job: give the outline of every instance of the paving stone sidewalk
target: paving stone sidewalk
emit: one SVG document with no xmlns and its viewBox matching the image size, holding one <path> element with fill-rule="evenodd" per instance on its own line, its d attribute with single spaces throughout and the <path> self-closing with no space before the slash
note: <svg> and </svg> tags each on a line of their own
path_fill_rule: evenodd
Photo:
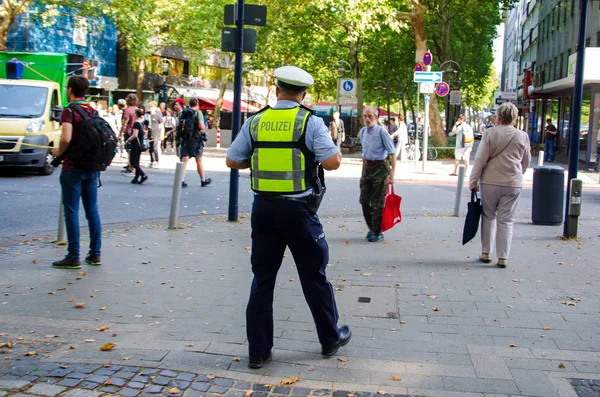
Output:
<svg viewBox="0 0 600 397">
<path fill-rule="evenodd" d="M 231 379 L 232 385 L 220 395 L 246 389 L 231 387 L 243 381 L 257 388 L 269 383 L 273 394 L 281 380 L 299 376 L 287 394 L 310 395 L 383 391 L 391 395 L 468 397 L 501 396 L 574 396 L 592 391 L 600 377 L 600 298 L 597 286 L 600 267 L 596 256 L 600 230 L 594 219 L 582 219 L 579 241 L 563 241 L 557 238 L 561 227 L 532 226 L 524 214 L 518 214 L 510 265 L 506 270 L 477 262 L 478 243 L 461 247 L 459 242 L 463 219 L 435 215 L 406 217 L 400 225 L 386 233 L 386 243 L 370 244 L 364 240 L 365 229 L 360 216 L 349 213 L 323 214 L 322 218 L 331 251 L 328 275 L 336 291 L 341 323 L 350 324 L 354 340 L 333 359 L 322 359 L 312 319 L 305 303 L 291 255 L 284 258 L 275 293 L 275 346 L 273 360 L 260 370 L 248 370 L 245 328 L 245 305 L 251 280 L 249 219 L 245 215 L 239 223 L 227 223 L 224 218 L 198 217 L 172 232 L 153 222 L 104 232 L 103 265 L 73 271 L 52 269 L 49 264 L 64 254 L 64 247 L 24 238 L 22 244 L 0 249 L 0 342 L 20 338 L 38 353 L 22 373 L 0 372 L 0 382 L 25 381 L 28 376 L 34 384 L 11 389 L 10 393 L 34 394 L 32 387 L 67 387 L 61 392 L 84 389 L 83 383 L 122 394 L 127 388 L 148 395 L 150 387 L 161 386 L 161 394 L 182 374 L 191 380 L 184 393 L 200 392 L 191 387 L 209 375 L 212 388 L 218 379 Z M 103 383 L 121 370 L 149 378 L 136 387 Z M 70 375 L 95 365 L 95 369 L 72 389 Z M 51 385 L 49 373 L 32 374 L 37 370 L 65 372 Z M 117 346 L 111 351 L 98 350 L 109 341 Z M 11 360 L 1 360 L 1 368 L 9 368 Z M 173 371 L 174 377 L 162 376 L 162 370 Z"/>
</svg>

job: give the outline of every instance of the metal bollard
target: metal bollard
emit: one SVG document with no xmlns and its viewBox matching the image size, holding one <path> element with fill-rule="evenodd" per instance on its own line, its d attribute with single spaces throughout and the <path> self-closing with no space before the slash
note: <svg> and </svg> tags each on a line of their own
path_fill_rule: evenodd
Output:
<svg viewBox="0 0 600 397">
<path fill-rule="evenodd" d="M 64 242 L 67 240 L 66 231 L 66 226 L 64 216 L 64 208 L 62 200 L 62 196 L 59 205 L 59 212 L 58 227 L 57 238 L 56 243 Z"/>
<path fill-rule="evenodd" d="M 182 187 L 181 185 L 182 183 L 184 171 L 184 162 L 177 162 L 176 165 L 175 176 L 173 190 L 171 208 L 168 228 L 173 229 L 177 227 L 178 219 L 178 212 L 179 206 Z"/>
<path fill-rule="evenodd" d="M 457 217 L 459 216 L 461 200 L 462 198 L 462 192 L 464 183 L 465 171 L 465 166 L 462 164 L 459 165 L 458 174 L 457 189 L 455 201 L 454 212 L 454 216 Z"/>
<path fill-rule="evenodd" d="M 220 128 L 218 128 L 216 134 L 216 146 L 219 150 L 221 146 L 220 142 L 221 132 Z"/>
<path fill-rule="evenodd" d="M 538 154 L 538 166 L 543 166 L 544 162 L 544 151 L 539 151 Z"/>
</svg>

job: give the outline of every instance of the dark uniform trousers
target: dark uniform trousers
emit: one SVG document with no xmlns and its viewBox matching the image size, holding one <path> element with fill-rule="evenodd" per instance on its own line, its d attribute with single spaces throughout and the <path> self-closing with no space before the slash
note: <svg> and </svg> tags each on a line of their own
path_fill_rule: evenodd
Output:
<svg viewBox="0 0 600 397">
<path fill-rule="evenodd" d="M 359 201 L 362 206 L 364 218 L 370 231 L 375 235 L 379 235 L 381 231 L 382 216 L 386 193 L 386 181 L 389 175 L 391 169 L 387 161 L 378 163 L 372 164 L 365 163 L 360 181 L 360 197 Z"/>
<path fill-rule="evenodd" d="M 339 339 L 338 314 L 333 289 L 327 279 L 325 270 L 329 260 L 328 245 L 318 216 L 309 212 L 304 203 L 256 194 L 253 205 L 251 222 L 252 230 L 252 247 L 251 262 L 254 275 L 246 313 L 247 321 L 247 335 L 249 343 L 249 356 L 254 357 L 269 357 L 273 343 L 273 302 L 276 277 L 282 262 L 285 249 L 289 247 L 295 261 L 303 292 L 315 322 L 320 344 L 329 345 L 334 343 Z"/>
</svg>

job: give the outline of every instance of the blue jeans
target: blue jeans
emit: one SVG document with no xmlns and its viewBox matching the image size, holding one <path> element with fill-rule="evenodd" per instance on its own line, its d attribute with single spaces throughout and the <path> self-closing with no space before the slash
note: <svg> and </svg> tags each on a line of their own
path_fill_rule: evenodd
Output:
<svg viewBox="0 0 600 397">
<path fill-rule="evenodd" d="M 555 146 L 555 144 L 554 139 L 548 139 L 546 140 L 545 141 L 545 146 L 544 144 L 545 150 L 544 157 L 544 161 L 554 162 Z"/>
<path fill-rule="evenodd" d="M 101 223 L 98 211 L 97 200 L 98 180 L 99 172 L 86 171 L 82 170 L 74 170 L 70 171 L 63 171 L 60 176 L 61 189 L 68 243 L 68 248 L 67 257 L 71 259 L 79 258 L 80 251 L 79 202 L 81 198 L 88 223 L 90 234 L 90 248 L 89 253 L 99 255 L 101 248 Z"/>
</svg>

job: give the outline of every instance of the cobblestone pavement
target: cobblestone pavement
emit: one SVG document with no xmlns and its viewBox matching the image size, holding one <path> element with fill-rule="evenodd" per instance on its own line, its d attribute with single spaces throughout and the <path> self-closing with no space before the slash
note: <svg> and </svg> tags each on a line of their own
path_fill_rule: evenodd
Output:
<svg viewBox="0 0 600 397">
<path fill-rule="evenodd" d="M 600 397 L 600 380 L 571 379 L 571 385 L 573 386 L 579 397 Z"/>
<path fill-rule="evenodd" d="M 371 397 L 378 394 L 358 391 L 315 389 L 294 386 L 294 379 L 288 379 L 289 385 L 252 383 L 220 377 L 210 374 L 203 374 L 154 368 L 146 368 L 128 365 L 68 363 L 46 362 L 40 361 L 40 356 L 48 356 L 62 345 L 49 342 L 27 342 L 23 338 L 11 339 L 0 337 L 0 397 L 11 396 L 25 397 L 32 396 L 98 397 L 103 394 L 116 394 L 126 397 L 148 396 L 195 397 L 214 396 L 237 397 L 298 397 L 303 396 L 326 397 Z M 388 394 L 389 397 L 410 397 L 405 395 Z"/>
</svg>

